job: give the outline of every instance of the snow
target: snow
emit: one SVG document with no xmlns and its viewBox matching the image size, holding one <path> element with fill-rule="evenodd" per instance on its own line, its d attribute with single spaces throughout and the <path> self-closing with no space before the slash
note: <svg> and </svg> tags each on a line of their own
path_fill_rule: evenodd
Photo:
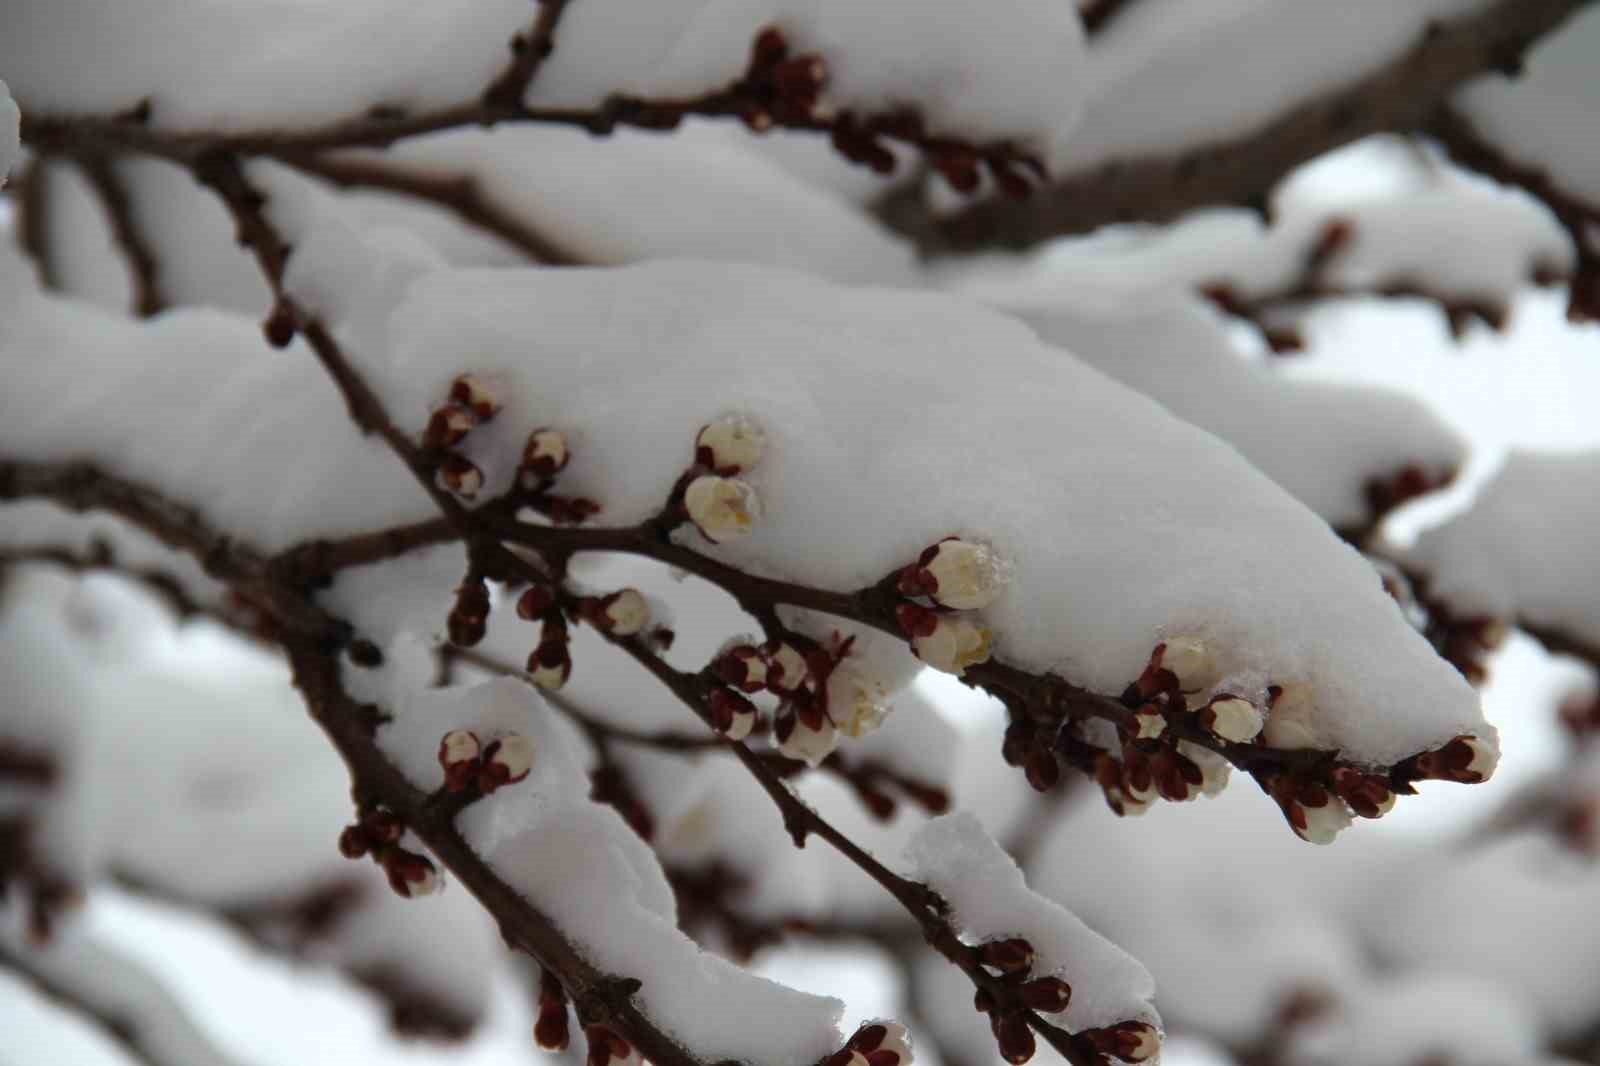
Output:
<svg viewBox="0 0 1600 1066">
<path fill-rule="evenodd" d="M 1600 547 L 1593 533 L 1600 518 L 1600 456 L 1593 452 L 1543 453 L 1515 451 L 1465 512 L 1422 535 L 1411 555 L 1412 563 L 1431 576 L 1431 591 L 1461 613 L 1484 613 L 1558 630 L 1580 640 L 1600 643 L 1600 596 L 1583 577 L 1600 571 Z"/>
<path fill-rule="evenodd" d="M 1455 104 L 1489 140 L 1519 162 L 1547 173 L 1559 188 L 1591 204 L 1600 201 L 1600 147 L 1591 135 L 1595 107 L 1600 104 L 1600 87 L 1593 75 L 1593 56 L 1600 47 L 1600 10 L 1580 10 L 1557 32 L 1539 42 L 1526 56 L 1526 71 L 1514 80 L 1492 74 L 1471 82 L 1455 96 Z"/>
<path fill-rule="evenodd" d="M 18 164 L 21 154 L 20 131 L 20 111 L 12 97 L 4 81 L 0 81 L 0 186 L 4 186 L 8 175 Z"/>
<path fill-rule="evenodd" d="M 1034 976 L 1061 976 L 1073 989 L 1072 999 L 1060 1022 L 1072 1033 L 1128 1020 L 1159 1022 L 1151 1002 L 1156 984 L 1145 967 L 1051 899 L 1027 888 L 1022 872 L 971 814 L 955 813 L 932 820 L 911 838 L 905 854 L 917 878 L 942 895 L 953 908 L 954 918 L 966 940 L 973 943 L 1019 936 L 1029 941 L 1035 951 Z"/>
</svg>

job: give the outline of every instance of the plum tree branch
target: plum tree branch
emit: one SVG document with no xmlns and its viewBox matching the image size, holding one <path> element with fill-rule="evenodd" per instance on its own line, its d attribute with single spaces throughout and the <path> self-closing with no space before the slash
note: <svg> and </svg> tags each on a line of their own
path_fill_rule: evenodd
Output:
<svg viewBox="0 0 1600 1066">
<path fill-rule="evenodd" d="M 116 160 L 105 155 L 87 153 L 75 157 L 75 161 L 103 208 L 114 240 L 129 270 L 133 295 L 132 310 L 138 317 L 151 317 L 169 306 L 159 281 L 160 267 L 153 248 L 139 220 L 126 183 Z"/>
</svg>

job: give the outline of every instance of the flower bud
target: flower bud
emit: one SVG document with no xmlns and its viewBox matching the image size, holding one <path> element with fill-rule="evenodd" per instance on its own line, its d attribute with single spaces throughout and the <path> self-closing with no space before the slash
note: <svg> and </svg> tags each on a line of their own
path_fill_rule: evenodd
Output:
<svg viewBox="0 0 1600 1066">
<path fill-rule="evenodd" d="M 905 636 L 913 639 L 933 635 L 943 617 L 935 610 L 912 603 L 900 603 L 895 607 L 897 623 Z"/>
<path fill-rule="evenodd" d="M 781 642 L 767 647 L 767 687 L 780 694 L 791 694 L 807 686 L 810 679 L 809 666 L 804 656 L 791 643 Z"/>
<path fill-rule="evenodd" d="M 641 631 L 649 623 L 650 611 L 648 602 L 638 590 L 630 587 L 608 595 L 600 600 L 600 617 L 605 628 L 617 636 L 631 636 Z"/>
<path fill-rule="evenodd" d="M 483 750 L 483 767 L 479 777 L 480 789 L 487 794 L 504 785 L 517 783 L 525 779 L 531 771 L 535 752 L 535 745 L 531 739 L 522 734 L 510 733 L 489 743 Z"/>
<path fill-rule="evenodd" d="M 457 729 L 445 734 L 440 743 L 437 757 L 445 773 L 446 788 L 453 792 L 463 791 L 476 775 L 482 748 L 476 734 L 466 729 Z"/>
<path fill-rule="evenodd" d="M 1024 1016 L 1016 1011 L 991 1014 L 991 1026 L 1001 1055 L 1007 1062 L 1017 1066 L 1030 1060 L 1036 1051 L 1035 1038 Z"/>
<path fill-rule="evenodd" d="M 371 847 L 372 841 L 367 832 L 359 825 L 350 825 L 343 829 L 338 839 L 338 848 L 344 857 L 350 859 L 358 859 L 366 855 Z"/>
<path fill-rule="evenodd" d="M 1070 1002 L 1072 991 L 1070 985 L 1059 977 L 1050 976 L 1031 980 L 1021 985 L 1017 990 L 1018 996 L 1022 1003 L 1031 1009 L 1045 1013 L 1058 1013 L 1066 1010 Z"/>
<path fill-rule="evenodd" d="M 747 692 L 757 692 L 766 686 L 768 671 L 767 664 L 758 649 L 749 645 L 740 645 L 729 649 L 717 659 L 716 670 L 719 677 L 728 684 Z"/>
<path fill-rule="evenodd" d="M 483 486 L 483 475 L 477 466 L 464 457 L 453 453 L 445 456 L 438 466 L 436 481 L 441 489 L 467 500 L 474 499 Z"/>
<path fill-rule="evenodd" d="M 481 423 L 493 418 L 500 408 L 498 400 L 484 380 L 472 374 L 468 373 L 460 375 L 453 381 L 449 394 L 449 401 L 468 410 Z"/>
<path fill-rule="evenodd" d="M 1045 747 L 1035 747 L 1024 757 L 1023 770 L 1028 783 L 1038 792 L 1048 792 L 1058 784 L 1060 779 L 1060 768 L 1055 755 Z"/>
<path fill-rule="evenodd" d="M 556 595 L 553 587 L 543 583 L 534 583 L 519 596 L 516 606 L 518 617 L 530 622 L 539 619 L 556 604 Z"/>
<path fill-rule="evenodd" d="M 1362 818 L 1375 819 L 1387 814 L 1394 806 L 1396 797 L 1385 777 L 1374 774 L 1366 774 L 1348 767 L 1334 769 L 1333 778 L 1335 791 L 1349 806 L 1355 815 Z"/>
<path fill-rule="evenodd" d="M 1145 1022 L 1129 1021 L 1105 1028 L 1085 1030 L 1083 1034 L 1099 1051 L 1127 1062 L 1139 1063 L 1150 1059 L 1160 1051 L 1160 1037 L 1155 1027 Z"/>
<path fill-rule="evenodd" d="M 883 702 L 888 696 L 883 686 L 847 666 L 832 671 L 828 678 L 826 689 L 826 713 L 835 721 L 840 732 L 847 737 L 858 738 L 877 729 L 889 712 Z"/>
<path fill-rule="evenodd" d="M 453 447 L 462 441 L 477 424 L 477 420 L 471 412 L 465 408 L 451 404 L 436 410 L 430 418 L 424 433 L 424 445 L 429 448 L 442 449 Z"/>
<path fill-rule="evenodd" d="M 1252 740 L 1263 730 L 1263 719 L 1260 711 L 1248 701 L 1240 697 L 1228 695 L 1214 700 L 1199 711 L 1198 716 L 1201 725 L 1221 739 L 1238 743 L 1247 743 Z"/>
<path fill-rule="evenodd" d="M 979 947 L 981 963 L 986 966 L 1006 975 L 1026 974 L 1032 967 L 1035 957 L 1034 949 L 1028 940 L 1018 937 L 987 941 Z"/>
<path fill-rule="evenodd" d="M 521 466 L 527 488 L 549 480 L 566 467 L 571 457 L 566 436 L 555 429 L 541 428 L 533 431 L 528 438 L 524 448 Z"/>
<path fill-rule="evenodd" d="M 737 415 L 716 419 L 702 428 L 696 438 L 696 462 L 726 476 L 736 474 L 753 466 L 760 460 L 765 448 L 765 432 L 749 419 Z"/>
<path fill-rule="evenodd" d="M 1160 707 L 1153 703 L 1146 703 L 1137 709 L 1134 716 L 1135 730 L 1134 739 L 1143 740 L 1160 738 L 1166 729 L 1166 721 Z"/>
<path fill-rule="evenodd" d="M 546 1001 L 541 1003 L 534 1029 L 534 1033 L 537 1044 L 543 1049 L 551 1051 L 566 1050 L 570 1041 L 569 1012 L 566 1003 Z"/>
<path fill-rule="evenodd" d="M 1182 802 L 1196 798 L 1203 784 L 1204 776 L 1199 766 L 1187 757 L 1173 749 L 1163 749 L 1152 756 L 1150 760 L 1152 778 L 1160 795 L 1169 801 Z"/>
<path fill-rule="evenodd" d="M 390 844 L 397 843 L 405 832 L 404 823 L 392 812 L 379 807 L 363 812 L 360 822 L 361 827 L 372 841 L 379 844 Z"/>
<path fill-rule="evenodd" d="M 838 731 L 827 713 L 817 708 L 791 708 L 777 717 L 774 729 L 780 752 L 789 758 L 804 762 L 811 767 L 817 767 L 838 745 Z"/>
<path fill-rule="evenodd" d="M 1225 757 L 1202 746 L 1188 741 L 1179 741 L 1175 749 L 1201 771 L 1200 789 L 1203 794 L 1209 797 L 1217 795 L 1227 786 L 1231 773 L 1231 765 Z"/>
<path fill-rule="evenodd" d="M 540 688 L 553 691 L 562 688 L 570 677 L 572 669 L 572 661 L 566 642 L 558 639 L 545 639 L 535 649 L 527 662 L 527 672 L 535 685 Z"/>
<path fill-rule="evenodd" d="M 992 635 L 987 627 L 979 626 L 964 618 L 940 616 L 930 634 L 913 637 L 911 644 L 916 656 L 932 668 L 959 676 L 970 666 L 987 661 L 990 655 Z"/>
<path fill-rule="evenodd" d="M 715 475 L 703 475 L 690 482 L 685 491 L 684 505 L 690 519 L 709 540 L 717 543 L 749 534 L 759 510 L 759 502 L 754 489 L 747 482 Z"/>
<path fill-rule="evenodd" d="M 1157 661 L 1159 667 L 1172 673 L 1178 681 L 1180 689 L 1186 692 L 1198 692 L 1208 688 L 1220 680 L 1210 648 L 1204 641 L 1196 637 L 1179 636 L 1166 639 L 1160 646 Z"/>
<path fill-rule="evenodd" d="M 863 1054 L 870 1066 L 910 1066 L 913 1057 L 909 1034 L 904 1026 L 892 1021 L 870 1023 L 860 1027 L 847 1043 L 847 1049 Z"/>
<path fill-rule="evenodd" d="M 711 690 L 708 701 L 713 727 L 732 741 L 741 741 L 749 735 L 756 721 L 757 710 L 754 704 L 741 695 L 719 687 Z"/>
<path fill-rule="evenodd" d="M 1291 682 L 1281 686 L 1273 686 L 1268 689 L 1269 711 L 1264 723 L 1262 735 L 1267 746 L 1278 750 L 1289 751 L 1317 747 L 1317 739 L 1311 725 L 1315 709 L 1313 694 L 1309 685 L 1298 682 Z"/>
<path fill-rule="evenodd" d="M 980 609 L 991 604 L 999 592 L 1000 574 L 998 560 L 988 546 L 952 537 L 926 548 L 914 568 L 902 573 L 900 585 L 902 591 L 912 595 L 926 595 L 942 606 L 958 610 Z"/>
<path fill-rule="evenodd" d="M 389 882 L 394 891 L 403 897 L 412 898 L 429 895 L 438 891 L 440 883 L 434 863 L 423 856 L 395 847 L 385 855 L 383 863 Z"/>
<path fill-rule="evenodd" d="M 1462 734 L 1438 750 L 1422 753 L 1406 761 L 1418 777 L 1470 784 L 1482 782 L 1492 775 L 1498 760 L 1498 749 L 1477 737 Z"/>
<path fill-rule="evenodd" d="M 1342 801 L 1319 783 L 1296 781 L 1285 775 L 1272 780 L 1269 784 L 1269 790 L 1282 809 L 1291 827 L 1298 836 L 1311 843 L 1322 845 L 1331 844 L 1339 832 L 1350 825 L 1352 820 Z"/>
</svg>

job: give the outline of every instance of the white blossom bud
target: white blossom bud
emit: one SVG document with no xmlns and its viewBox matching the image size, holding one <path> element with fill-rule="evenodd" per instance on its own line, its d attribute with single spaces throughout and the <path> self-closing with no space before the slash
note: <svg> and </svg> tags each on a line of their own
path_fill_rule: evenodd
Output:
<svg viewBox="0 0 1600 1066">
<path fill-rule="evenodd" d="M 1166 728 L 1166 719 L 1157 706 L 1147 704 L 1135 712 L 1136 739 L 1157 739 L 1163 734 Z"/>
<path fill-rule="evenodd" d="M 759 503 L 754 489 L 744 481 L 713 475 L 703 475 L 692 480 L 685 491 L 684 504 L 690 518 L 705 536 L 713 541 L 723 541 L 748 534 L 759 511 Z"/>
<path fill-rule="evenodd" d="M 470 410 L 479 421 L 487 421 L 497 413 L 500 407 L 498 399 L 485 381 L 474 374 L 460 374 L 452 384 L 449 396 L 451 401 Z"/>
<path fill-rule="evenodd" d="M 1098 1050 L 1126 1062 L 1138 1063 L 1150 1060 L 1159 1053 L 1161 1045 L 1159 1033 L 1154 1026 L 1144 1022 L 1128 1021 L 1101 1029 L 1089 1030 L 1083 1033 Z"/>
<path fill-rule="evenodd" d="M 858 738 L 878 728 L 888 713 L 883 701 L 888 697 L 884 685 L 848 667 L 842 667 L 834 670 L 829 676 L 827 686 L 827 711 L 837 724 L 838 730 L 848 737 Z"/>
<path fill-rule="evenodd" d="M 729 416 L 715 420 L 701 429 L 696 439 L 696 461 L 723 474 L 732 474 L 752 467 L 760 460 L 765 448 L 765 433 L 757 424 L 742 416 Z"/>
<path fill-rule="evenodd" d="M 1279 689 L 1276 697 L 1272 702 L 1263 727 L 1263 737 L 1268 747 L 1286 751 L 1317 747 L 1317 738 L 1310 725 L 1315 708 L 1311 686 L 1300 682 L 1290 682 Z"/>
<path fill-rule="evenodd" d="M 650 605 L 639 591 L 630 587 L 622 590 L 607 598 L 603 613 L 611 632 L 620 636 L 631 636 L 641 631 L 650 622 Z"/>
<path fill-rule="evenodd" d="M 999 566 L 994 554 L 988 546 L 959 539 L 951 538 L 932 546 L 919 562 L 920 568 L 932 581 L 927 595 L 942 606 L 958 610 L 982 609 L 992 603 L 999 591 Z"/>
<path fill-rule="evenodd" d="M 497 778 L 503 774 L 503 783 L 516 783 L 527 777 L 533 765 L 535 745 L 532 739 L 522 734 L 510 733 L 500 738 L 489 762 Z"/>
<path fill-rule="evenodd" d="M 893 1021 L 877 1023 L 885 1027 L 886 1032 L 877 1049 L 879 1051 L 890 1051 L 898 1056 L 900 1066 L 909 1066 L 913 1061 L 913 1055 L 909 1032 L 905 1026 Z"/>
<path fill-rule="evenodd" d="M 838 746 L 838 730 L 828 715 L 819 711 L 791 711 L 778 717 L 775 727 L 780 752 L 787 757 L 804 762 L 813 767 L 818 765 Z"/>
<path fill-rule="evenodd" d="M 483 487 L 484 481 L 481 470 L 469 460 L 459 455 L 449 454 L 437 467 L 436 482 L 440 488 L 464 499 L 473 499 Z"/>
<path fill-rule="evenodd" d="M 769 671 L 767 675 L 767 683 L 770 688 L 781 693 L 791 693 L 805 685 L 809 678 L 809 667 L 803 655 L 791 644 L 784 642 L 768 650 Z"/>
<path fill-rule="evenodd" d="M 1262 731 L 1263 723 L 1262 713 L 1251 702 L 1236 696 L 1225 696 L 1215 700 L 1200 711 L 1201 724 L 1221 739 L 1246 744 Z"/>
<path fill-rule="evenodd" d="M 407 898 L 415 898 L 435 894 L 442 886 L 434 864 L 423 856 L 399 848 L 391 850 L 383 861 L 389 883 L 396 893 Z"/>
<path fill-rule="evenodd" d="M 1476 777 L 1478 781 L 1484 781 L 1491 777 L 1497 766 L 1500 754 L 1497 746 L 1475 736 L 1466 736 L 1462 741 L 1472 750 L 1472 758 L 1465 770 L 1468 774 Z"/>
<path fill-rule="evenodd" d="M 1228 784 L 1232 767 L 1225 757 L 1202 746 L 1188 741 L 1178 741 L 1177 751 L 1189 759 L 1199 767 L 1202 774 L 1201 793 L 1209 797 L 1213 797 L 1220 793 Z"/>
<path fill-rule="evenodd" d="M 539 645 L 530 656 L 527 666 L 527 672 L 531 681 L 539 688 L 552 691 L 560 689 L 569 679 L 572 668 L 572 661 L 566 644 L 559 640 L 547 640 Z"/>
<path fill-rule="evenodd" d="M 967 667 L 987 661 L 990 655 L 992 635 L 989 629 L 961 617 L 940 616 L 932 633 L 912 638 L 914 653 L 929 667 L 960 676 Z"/>
<path fill-rule="evenodd" d="M 1304 812 L 1305 829 L 1291 823 L 1297 834 L 1309 842 L 1320 845 L 1330 845 L 1339 833 L 1352 823 L 1352 818 L 1342 802 L 1330 795 L 1328 803 L 1316 807 L 1300 804 Z"/>
<path fill-rule="evenodd" d="M 1196 637 L 1179 636 L 1166 639 L 1160 658 L 1160 666 L 1174 674 L 1178 680 L 1180 688 L 1186 692 L 1197 692 L 1209 688 L 1220 680 L 1216 670 L 1214 658 L 1207 643 Z"/>
<path fill-rule="evenodd" d="M 468 730 L 458 729 L 445 734 L 441 741 L 439 752 L 439 761 L 447 767 L 470 762 L 477 759 L 482 747 L 476 734 Z"/>
<path fill-rule="evenodd" d="M 536 484 L 552 477 L 566 466 L 570 458 L 570 453 L 565 435 L 557 430 L 545 428 L 532 431 L 525 445 L 522 462 L 525 483 Z"/>
</svg>

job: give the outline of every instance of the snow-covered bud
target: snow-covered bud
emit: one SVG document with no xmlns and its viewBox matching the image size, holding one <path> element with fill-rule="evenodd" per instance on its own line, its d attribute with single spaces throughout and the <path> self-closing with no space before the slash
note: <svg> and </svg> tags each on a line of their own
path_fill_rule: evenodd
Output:
<svg viewBox="0 0 1600 1066">
<path fill-rule="evenodd" d="M 826 688 L 826 710 L 844 736 L 858 738 L 877 729 L 889 712 L 883 701 L 888 697 L 883 685 L 848 667 L 836 669 L 829 675 Z"/>
<path fill-rule="evenodd" d="M 723 475 L 734 475 L 753 466 L 760 460 L 765 448 L 765 432 L 749 419 L 737 415 L 716 419 L 702 428 L 696 438 L 696 462 Z"/>
<path fill-rule="evenodd" d="M 616 636 L 631 636 L 641 631 L 649 623 L 650 611 L 648 602 L 638 590 L 630 587 L 603 597 L 598 601 L 593 617 L 597 624 Z"/>
<path fill-rule="evenodd" d="M 467 500 L 474 499 L 483 486 L 484 480 L 481 470 L 469 460 L 457 454 L 448 454 L 440 463 L 437 470 L 436 481 L 441 489 Z"/>
<path fill-rule="evenodd" d="M 759 503 L 754 488 L 744 481 L 715 475 L 703 475 L 690 482 L 685 491 L 684 504 L 689 517 L 703 535 L 714 542 L 729 540 L 750 533 L 759 510 Z"/>
<path fill-rule="evenodd" d="M 768 671 L 767 663 L 757 648 L 749 645 L 739 645 L 729 649 L 720 656 L 716 664 L 717 675 L 728 684 L 747 692 L 757 692 L 766 686 Z"/>
<path fill-rule="evenodd" d="M 350 825 L 343 829 L 338 839 L 338 847 L 341 854 L 347 859 L 359 859 L 368 853 L 372 845 L 372 840 L 366 831 L 359 825 Z"/>
<path fill-rule="evenodd" d="M 534 742 L 523 734 L 511 733 L 488 743 L 483 749 L 483 765 L 479 777 L 480 789 L 487 794 L 502 786 L 519 782 L 527 777 L 532 768 L 535 752 Z"/>
<path fill-rule="evenodd" d="M 846 1049 L 862 1054 L 872 1066 L 910 1066 L 913 1057 L 909 1034 L 904 1026 L 892 1021 L 872 1022 L 859 1028 L 846 1044 Z"/>
<path fill-rule="evenodd" d="M 1160 1050 L 1160 1036 L 1154 1026 L 1144 1022 L 1128 1021 L 1104 1028 L 1085 1030 L 1083 1034 L 1099 1051 L 1127 1062 L 1143 1062 L 1154 1057 Z"/>
<path fill-rule="evenodd" d="M 1030 941 L 1020 937 L 1014 937 L 988 941 L 979 946 L 980 960 L 984 965 L 1005 975 L 1026 974 L 1032 967 L 1036 955 Z"/>
<path fill-rule="evenodd" d="M 516 606 L 516 615 L 525 620 L 532 621 L 540 618 L 556 604 L 556 595 L 553 587 L 543 583 L 534 583 L 519 596 Z"/>
<path fill-rule="evenodd" d="M 899 590 L 908 595 L 925 595 L 944 607 L 959 610 L 981 609 L 992 603 L 998 593 L 1000 584 L 1000 568 L 994 553 L 988 546 L 952 537 L 926 548 L 915 565 L 903 569 L 899 579 Z"/>
<path fill-rule="evenodd" d="M 777 717 L 774 729 L 780 752 L 789 758 L 805 762 L 812 767 L 819 765 L 837 747 L 839 736 L 836 727 L 827 714 L 819 708 L 793 708 Z"/>
<path fill-rule="evenodd" d="M 455 792 L 464 790 L 477 774 L 482 748 L 477 735 L 470 730 L 458 729 L 446 733 L 441 740 L 437 757 L 445 773 L 446 788 Z"/>
<path fill-rule="evenodd" d="M 404 897 L 413 898 L 434 894 L 441 886 L 435 865 L 426 857 L 395 847 L 384 856 L 383 865 L 393 891 Z"/>
<path fill-rule="evenodd" d="M 1199 723 L 1209 731 L 1222 739 L 1238 743 L 1246 743 L 1254 739 L 1263 729 L 1263 718 L 1260 710 L 1247 700 L 1237 696 L 1227 695 L 1214 700 L 1198 712 Z"/>
<path fill-rule="evenodd" d="M 450 448 L 461 442 L 478 423 L 477 418 L 466 408 L 451 404 L 436 410 L 430 418 L 424 433 L 424 444 L 428 447 L 438 449 Z"/>
<path fill-rule="evenodd" d="M 498 399 L 484 380 L 472 374 L 468 373 L 460 375 L 453 381 L 449 394 L 450 401 L 470 411 L 479 422 L 488 421 L 501 409 Z"/>
<path fill-rule="evenodd" d="M 539 644 L 530 656 L 527 665 L 527 672 L 535 686 L 547 690 L 556 690 L 565 685 L 572 671 L 572 661 L 566 641 L 557 639 L 546 639 Z"/>
<path fill-rule="evenodd" d="M 1024 1015 L 1019 1012 L 1008 1011 L 991 1014 L 991 1028 L 997 1042 L 998 1050 L 1004 1059 L 1015 1066 L 1028 1062 L 1036 1052 L 1036 1041 Z"/>
<path fill-rule="evenodd" d="M 1317 782 L 1297 782 L 1286 777 L 1280 777 L 1270 783 L 1269 790 L 1282 809 L 1293 831 L 1304 840 L 1319 845 L 1331 844 L 1339 832 L 1348 827 L 1352 820 L 1343 802 L 1334 794 Z"/>
<path fill-rule="evenodd" d="M 1175 749 L 1198 767 L 1202 775 L 1200 786 L 1201 792 L 1207 796 L 1214 796 L 1220 793 L 1227 785 L 1231 775 L 1231 764 L 1221 755 L 1197 744 L 1187 741 L 1179 741 Z"/>
<path fill-rule="evenodd" d="M 1274 686 L 1268 689 L 1269 709 L 1263 728 L 1263 739 L 1268 747 L 1286 751 L 1316 747 L 1316 736 L 1311 727 L 1315 706 L 1311 686 L 1297 682 L 1292 682 L 1281 686 Z"/>
<path fill-rule="evenodd" d="M 548 480 L 564 469 L 571 457 L 566 437 L 559 431 L 548 428 L 541 428 L 533 431 L 528 438 L 524 448 L 521 466 L 525 482 L 531 481 L 536 484 Z"/>
<path fill-rule="evenodd" d="M 1418 777 L 1470 784 L 1482 782 L 1492 775 L 1498 760 L 1499 753 L 1496 747 L 1474 736 L 1464 735 L 1455 738 L 1438 750 L 1420 754 L 1407 761 Z"/>
<path fill-rule="evenodd" d="M 801 652 L 788 642 L 780 642 L 775 645 L 768 644 L 767 650 L 767 687 L 781 694 L 793 693 L 806 686 L 810 678 L 809 665 Z"/>
<path fill-rule="evenodd" d="M 1050 976 L 1031 980 L 1021 985 L 1017 990 L 1019 999 L 1029 1008 L 1044 1013 L 1058 1013 L 1066 1010 L 1070 1002 L 1072 991 L 1070 985 L 1059 977 Z"/>
<path fill-rule="evenodd" d="M 1356 816 L 1371 819 L 1376 819 L 1388 813 L 1395 804 L 1396 797 L 1385 777 L 1374 774 L 1366 774 L 1348 767 L 1340 767 L 1333 772 L 1334 789 L 1344 799 Z"/>
<path fill-rule="evenodd" d="M 912 638 L 912 648 L 917 657 L 932 668 L 959 676 L 970 666 L 987 661 L 990 655 L 992 635 L 989 629 L 960 617 L 938 616 L 932 633 Z"/>
<path fill-rule="evenodd" d="M 1207 643 L 1199 638 L 1188 636 L 1170 637 L 1160 645 L 1156 659 L 1157 665 L 1173 674 L 1178 681 L 1180 689 L 1186 692 L 1197 692 L 1210 687 L 1220 680 L 1212 653 Z"/>
<path fill-rule="evenodd" d="M 731 740 L 740 741 L 746 738 L 752 730 L 756 720 L 757 710 L 754 704 L 743 696 L 721 687 L 710 690 L 708 701 L 713 727 Z"/>
<path fill-rule="evenodd" d="M 1160 707 L 1152 703 L 1146 703 L 1136 710 L 1134 716 L 1135 729 L 1134 738 L 1139 740 L 1158 739 L 1166 730 L 1166 721 Z"/>
</svg>

